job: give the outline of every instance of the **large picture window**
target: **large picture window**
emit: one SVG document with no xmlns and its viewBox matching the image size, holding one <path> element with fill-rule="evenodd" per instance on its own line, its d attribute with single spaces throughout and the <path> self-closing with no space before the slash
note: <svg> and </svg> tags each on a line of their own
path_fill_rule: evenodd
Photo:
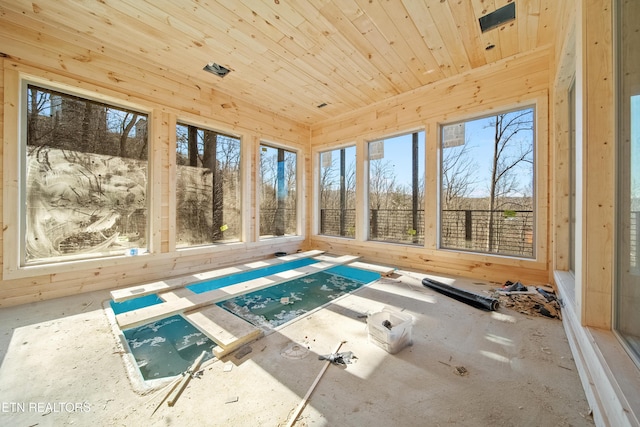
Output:
<svg viewBox="0 0 640 427">
<path fill-rule="evenodd" d="M 147 158 L 148 146 L 146 114 L 121 108 L 32 85 L 26 87 L 26 143 L 23 148 L 24 174 L 20 182 L 24 198 L 22 263 L 26 265 L 56 261 L 62 259 L 75 259 L 124 254 L 129 249 L 147 248 Z"/>
<path fill-rule="evenodd" d="M 424 245 L 424 191 L 425 135 L 422 131 L 371 142 L 368 145 L 369 155 L 369 240 Z"/>
<path fill-rule="evenodd" d="M 209 244 L 239 241 L 241 236 L 240 139 L 232 136 L 186 124 L 177 124 L 177 135 L 176 160 L 177 167 L 176 180 L 176 247 L 181 248 Z"/>
<path fill-rule="evenodd" d="M 320 234 L 332 236 L 355 237 L 355 225 L 356 221 L 355 210 L 356 183 L 355 179 L 356 159 L 356 148 L 353 146 L 320 153 L 320 181 L 319 185 L 320 195 Z"/>
<path fill-rule="evenodd" d="M 619 113 L 618 160 L 618 181 L 616 244 L 617 244 L 616 259 L 617 264 L 615 289 L 614 314 L 615 329 L 636 362 L 640 367 L 640 318 L 638 314 L 640 307 L 640 258 L 639 254 L 640 238 L 640 54 L 637 47 L 640 42 L 640 3 L 619 1 L 617 58 L 619 68 L 618 109 Z"/>
<path fill-rule="evenodd" d="M 440 209 L 440 247 L 447 248 L 530 258 L 534 257 L 534 140 L 534 108 L 521 109 L 461 123 L 442 126 L 440 180 L 441 186 Z"/>
<path fill-rule="evenodd" d="M 297 156 L 295 152 L 262 144 L 260 148 L 260 173 L 259 184 L 260 206 L 260 237 L 265 238 L 297 234 Z"/>
</svg>

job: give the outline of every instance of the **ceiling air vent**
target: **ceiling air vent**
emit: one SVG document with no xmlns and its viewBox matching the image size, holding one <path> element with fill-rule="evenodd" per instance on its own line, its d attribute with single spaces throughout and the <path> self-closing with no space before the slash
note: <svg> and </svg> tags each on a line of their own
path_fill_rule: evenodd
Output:
<svg viewBox="0 0 640 427">
<path fill-rule="evenodd" d="M 210 62 L 202 69 L 204 70 L 220 77 L 223 77 L 227 75 L 230 71 L 229 69 L 216 63 Z"/>
<path fill-rule="evenodd" d="M 480 28 L 483 33 L 515 19 L 516 10 L 515 6 L 515 2 L 511 2 L 495 11 L 488 14 L 479 18 Z"/>
</svg>

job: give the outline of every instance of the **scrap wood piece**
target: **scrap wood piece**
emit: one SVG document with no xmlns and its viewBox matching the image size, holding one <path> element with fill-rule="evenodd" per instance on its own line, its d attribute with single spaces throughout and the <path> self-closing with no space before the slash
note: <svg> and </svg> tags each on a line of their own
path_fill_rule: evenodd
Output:
<svg viewBox="0 0 640 427">
<path fill-rule="evenodd" d="M 285 427 L 290 427 L 294 424 L 298 417 L 318 383 L 330 364 L 333 363 L 329 360 L 326 360 L 324 365 L 320 372 L 316 378 L 307 392 L 303 399 L 295 410 L 291 417 Z M 345 341 L 341 341 L 336 348 L 332 354 L 336 354 L 339 350 L 342 345 Z"/>
<path fill-rule="evenodd" d="M 206 351 L 203 351 L 200 356 L 196 359 L 189 369 L 185 372 L 182 379 L 177 387 L 171 391 L 170 395 L 171 397 L 167 400 L 168 406 L 173 407 L 180 396 L 184 390 L 187 386 L 194 373 L 197 372 L 206 354 Z"/>
<path fill-rule="evenodd" d="M 540 316 L 560 319 L 562 318 L 560 305 L 557 300 L 547 301 L 541 294 L 531 295 L 513 295 L 501 296 L 499 298 L 501 303 L 506 307 L 527 315 Z"/>
</svg>

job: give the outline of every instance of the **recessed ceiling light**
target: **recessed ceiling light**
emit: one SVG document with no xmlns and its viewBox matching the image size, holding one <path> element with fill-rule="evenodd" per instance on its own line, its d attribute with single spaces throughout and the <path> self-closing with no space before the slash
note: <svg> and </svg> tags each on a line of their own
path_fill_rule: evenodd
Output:
<svg viewBox="0 0 640 427">
<path fill-rule="evenodd" d="M 490 30 L 495 28 L 505 23 L 515 19 L 516 15 L 516 11 L 515 2 L 512 2 L 490 13 L 479 18 L 480 27 L 483 33 Z"/>
<path fill-rule="evenodd" d="M 230 71 L 229 69 L 216 63 L 212 62 L 210 62 L 202 69 L 204 70 L 220 77 L 223 77 L 227 75 Z"/>
</svg>

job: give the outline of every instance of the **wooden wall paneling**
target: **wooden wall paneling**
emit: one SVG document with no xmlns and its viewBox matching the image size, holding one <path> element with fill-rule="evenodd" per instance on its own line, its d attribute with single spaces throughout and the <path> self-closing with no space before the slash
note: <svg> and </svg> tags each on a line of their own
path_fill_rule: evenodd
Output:
<svg viewBox="0 0 640 427">
<path fill-rule="evenodd" d="M 257 240 L 256 235 L 255 225 L 257 221 L 257 188 L 256 190 L 257 181 L 253 179 L 256 173 L 257 164 L 255 163 L 257 159 L 256 154 L 258 150 L 258 136 L 253 134 L 245 134 L 242 139 L 241 154 L 242 174 L 241 178 L 242 198 L 242 241 L 247 242 L 253 242 Z"/>
<path fill-rule="evenodd" d="M 82 271 L 41 276 L 30 279 L 5 280 L 0 291 L 0 307 L 4 307 L 81 293 L 125 287 L 169 278 L 188 275 L 272 256 L 275 251 L 282 250 L 294 253 L 300 245 L 296 243 L 276 243 L 258 248 L 249 248 L 240 244 L 238 249 L 228 249 L 211 253 L 203 252 L 199 256 L 175 255 L 152 257 L 140 256 L 117 265 L 98 269 L 93 272 Z M 143 257 L 145 261 L 140 265 Z"/>
<path fill-rule="evenodd" d="M 298 150 L 296 153 L 297 162 L 296 160 L 296 219 L 297 225 L 296 229 L 299 236 L 307 236 L 307 228 L 310 222 L 310 217 L 311 213 L 308 208 L 312 198 L 312 181 L 311 177 L 312 169 L 312 159 L 309 150 Z"/>
<path fill-rule="evenodd" d="M 583 206 L 583 270 L 581 318 L 583 325 L 607 329 L 611 329 L 614 253 L 615 157 L 615 138 L 613 56 L 612 24 L 613 20 L 612 2 L 607 0 L 587 0 L 583 11 L 584 41 L 583 49 L 584 85 L 585 100 L 584 105 L 584 128 L 583 191 L 584 197 Z"/>
<path fill-rule="evenodd" d="M 438 204 L 440 191 L 439 186 L 440 178 L 439 178 L 441 162 L 441 136 L 439 124 L 435 121 L 429 121 L 425 127 L 425 140 L 426 144 L 425 151 L 425 185 L 424 192 L 425 194 L 424 207 L 425 212 L 424 217 L 425 224 L 424 225 L 424 245 L 427 249 L 434 250 L 439 246 L 439 232 L 438 228 L 439 208 Z"/>
<path fill-rule="evenodd" d="M 549 134 L 550 130 L 549 123 L 551 119 L 549 115 L 549 95 L 547 91 L 544 95 L 539 97 L 535 105 L 537 118 L 535 131 L 536 137 L 536 143 L 534 151 L 535 159 L 534 192 L 535 207 L 536 211 L 535 243 L 536 259 L 545 263 L 545 268 L 548 272 L 547 281 L 552 282 L 552 273 L 549 269 L 550 247 L 551 236 L 549 224 L 550 224 L 551 213 L 549 196 L 550 192 L 550 184 L 549 177 L 551 161 L 549 157 Z"/>
<path fill-rule="evenodd" d="M 534 284 L 548 284 L 548 274 L 544 263 L 529 264 L 525 261 L 510 259 L 506 260 L 490 256 L 477 256 L 451 251 L 435 251 L 428 249 L 406 245 L 395 245 L 384 243 L 361 242 L 349 239 L 325 238 L 314 239 L 313 246 L 321 250 L 334 253 L 346 253 L 363 257 L 368 262 L 430 274 L 443 274 L 485 280 L 501 284 L 508 280 L 514 281 L 519 280 L 529 285 Z"/>
<path fill-rule="evenodd" d="M 17 216 L 14 207 L 21 204 L 18 179 L 16 178 L 20 172 L 20 163 L 18 159 L 18 153 L 19 129 L 17 125 L 19 118 L 20 81 L 18 73 L 3 68 L 3 142 L 2 157 L 3 185 L 2 189 L 3 203 L 2 231 L 3 237 L 3 273 L 15 271 L 15 266 L 19 265 L 19 253 L 15 249 L 18 245 L 18 236 L 20 224 Z M 13 205 L 5 201 L 15 201 Z M 6 262 L 8 257 L 12 258 L 10 262 Z M 3 61 L 3 65 L 6 66 L 7 61 Z M 7 173 L 10 172 L 11 178 Z"/>
<path fill-rule="evenodd" d="M 305 212 L 306 221 L 303 225 L 303 234 L 305 238 L 305 248 L 308 244 L 311 234 L 319 234 L 320 230 L 318 217 L 320 212 L 319 193 L 319 187 L 320 166 L 319 155 L 320 151 L 317 146 L 315 150 L 311 150 L 308 163 L 305 172 L 305 177 L 307 184 L 306 190 L 307 196 L 303 208 Z"/>
<path fill-rule="evenodd" d="M 363 138 L 359 137 L 355 139 L 356 149 L 356 208 L 355 239 L 359 241 L 366 240 L 369 234 L 368 225 L 369 200 L 368 196 L 367 185 L 369 174 L 369 151 L 367 142 Z M 315 245 L 312 240 L 312 247 Z M 313 236 L 309 236 L 314 241 Z"/>
<path fill-rule="evenodd" d="M 153 253 L 158 253 L 162 252 L 162 231 L 167 219 L 163 214 L 168 201 L 167 199 L 168 193 L 166 186 L 167 166 L 167 130 L 166 123 L 163 119 L 163 113 L 157 109 L 153 109 L 150 113 L 148 119 L 148 137 L 149 153 L 148 168 L 147 172 L 148 176 L 147 200 L 148 214 L 148 238 L 147 247 Z"/>
<path fill-rule="evenodd" d="M 549 169 L 549 178 L 553 184 L 550 188 L 550 196 L 552 203 L 550 230 L 552 246 L 552 252 L 550 270 L 568 271 L 570 254 L 569 241 L 570 214 L 569 210 L 570 186 L 570 154 L 569 150 L 570 138 L 570 108 L 568 94 L 569 89 L 575 78 L 576 69 L 575 56 L 575 25 L 565 29 L 567 33 L 560 35 L 556 45 L 561 52 L 555 55 L 557 65 L 553 83 L 551 114 L 553 127 L 550 131 L 550 158 L 552 162 Z"/>
<path fill-rule="evenodd" d="M 5 124 L 4 117 L 4 105 L 5 101 L 4 90 L 5 85 L 4 78 L 4 60 L 0 55 L 0 164 L 4 165 L 4 160 L 3 156 L 4 148 L 4 130 Z M 4 179 L 0 179 L 0 228 L 4 230 L 4 199 L 2 196 L 4 189 Z M 0 248 L 4 248 L 4 231 L 0 235 Z M 0 271 L 2 271 L 3 257 L 0 256 Z"/>
<path fill-rule="evenodd" d="M 167 206 L 162 210 L 167 215 L 163 222 L 163 232 L 166 237 L 166 249 L 164 244 L 161 252 L 174 252 L 176 249 L 177 235 L 176 225 L 177 215 L 176 209 L 177 175 L 176 152 L 177 137 L 176 133 L 177 119 L 176 115 L 172 113 L 163 113 L 163 125 L 167 130 L 167 139 L 166 143 L 167 155 L 166 174 L 164 178 L 166 179 L 165 187 L 168 192 L 165 199 Z"/>
</svg>

